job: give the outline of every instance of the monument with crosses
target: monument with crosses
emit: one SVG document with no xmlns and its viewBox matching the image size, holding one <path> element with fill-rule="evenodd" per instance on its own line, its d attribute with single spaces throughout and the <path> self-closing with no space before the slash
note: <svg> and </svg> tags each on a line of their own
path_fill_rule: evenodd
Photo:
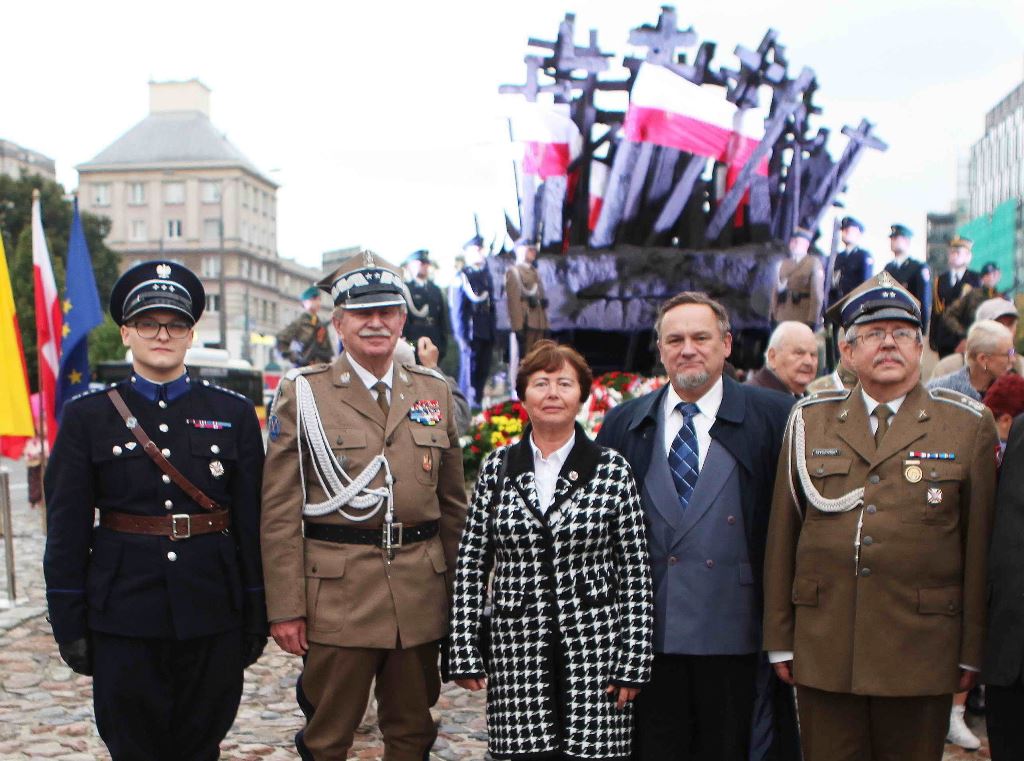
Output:
<svg viewBox="0 0 1024 761">
<path fill-rule="evenodd" d="M 510 96 L 510 138 L 522 149 L 516 162 L 518 213 L 507 218 L 509 236 L 534 241 L 542 253 L 537 266 L 548 296 L 552 332 L 582 349 L 598 369 L 650 370 L 655 360 L 651 329 L 659 302 L 682 290 L 704 290 L 720 300 L 730 309 L 734 330 L 734 363 L 739 367 L 758 366 L 769 331 L 769 299 L 776 269 L 795 227 L 817 230 L 831 207 L 837 205 L 865 149 L 887 150 L 868 120 L 842 128 L 843 148 L 834 159 L 830 130 L 811 126 L 822 110 L 815 100 L 820 85 L 810 67 L 792 71 L 778 32 L 770 28 L 754 49 L 738 45 L 729 61 L 716 66 L 716 43 L 700 39 L 692 27 L 681 28 L 674 7 L 663 6 L 657 22 L 630 29 L 627 42 L 645 56 L 623 58 L 624 76 L 611 76 L 612 53 L 601 48 L 592 29 L 585 45 L 577 44 L 576 16 L 566 13 L 553 41 L 529 38 L 524 83 L 500 85 L 499 92 Z M 615 90 L 629 95 L 626 110 L 601 109 L 599 101 Z M 818 250 L 831 259 L 839 237 L 834 222 Z M 493 256 L 489 264 L 495 284 L 504 282 L 505 259 Z"/>
</svg>

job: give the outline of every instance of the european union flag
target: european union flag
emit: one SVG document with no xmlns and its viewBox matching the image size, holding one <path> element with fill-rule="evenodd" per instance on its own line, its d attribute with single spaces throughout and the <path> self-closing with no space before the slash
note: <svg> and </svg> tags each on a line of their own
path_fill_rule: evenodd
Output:
<svg viewBox="0 0 1024 761">
<path fill-rule="evenodd" d="M 56 397 L 56 410 L 59 421 L 64 402 L 87 389 L 90 378 L 88 355 L 88 335 L 91 329 L 102 322 L 103 317 L 97 290 L 91 258 L 87 247 L 76 197 L 75 201 L 66 262 L 66 281 L 63 302 L 63 331 Z"/>
</svg>

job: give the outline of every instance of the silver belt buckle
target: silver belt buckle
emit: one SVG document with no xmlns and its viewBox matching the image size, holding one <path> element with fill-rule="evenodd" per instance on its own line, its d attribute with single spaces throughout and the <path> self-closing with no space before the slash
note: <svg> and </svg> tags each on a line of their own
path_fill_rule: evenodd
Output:
<svg viewBox="0 0 1024 761">
<path fill-rule="evenodd" d="M 191 514 L 175 514 L 171 516 L 171 532 L 170 539 L 173 541 L 190 538 L 191 534 Z M 185 529 L 184 533 L 180 533 L 178 527 L 180 521 L 185 521 Z"/>
<path fill-rule="evenodd" d="M 388 563 L 394 558 L 394 550 L 403 546 L 403 523 L 385 523 L 383 527 L 382 546 L 386 551 Z"/>
</svg>

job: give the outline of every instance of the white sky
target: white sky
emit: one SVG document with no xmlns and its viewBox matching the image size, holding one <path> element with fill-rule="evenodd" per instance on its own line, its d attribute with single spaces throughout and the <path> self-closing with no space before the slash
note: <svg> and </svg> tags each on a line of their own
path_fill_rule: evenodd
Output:
<svg viewBox="0 0 1024 761">
<path fill-rule="evenodd" d="M 360 3 L 348 2 L 97 2 L 6 3 L 2 14 L 0 136 L 55 158 L 60 179 L 69 190 L 78 184 L 74 165 L 90 159 L 148 113 L 148 80 L 199 78 L 212 89 L 212 120 L 254 163 L 282 185 L 278 197 L 279 254 L 318 266 L 322 251 L 354 244 L 368 245 L 394 261 L 423 246 L 446 264 L 472 232 L 472 214 L 480 213 L 485 237 L 502 233 L 502 204 L 512 204 L 514 191 L 499 83 L 522 83 L 527 36 L 553 39 L 565 11 L 577 13 L 577 42 L 585 45 L 588 28 L 598 28 L 600 46 L 622 57 L 630 27 L 657 21 L 660 3 L 629 0 L 547 0 Z M 824 124 L 834 130 L 829 150 L 837 157 L 846 143 L 838 129 L 867 117 L 891 146 L 887 154 L 867 153 L 853 176 L 846 206 L 867 225 L 866 245 L 884 259 L 888 224 L 899 220 L 916 230 L 916 255 L 923 256 L 926 211 L 948 211 L 956 192 L 956 162 L 983 133 L 985 112 L 1024 78 L 1024 3 L 1017 0 L 790 0 L 786 2 L 678 2 L 680 24 L 719 44 L 715 64 L 733 66 L 735 44 L 755 48 L 769 25 L 779 30 L 795 74 L 803 64 L 818 72 Z"/>
</svg>

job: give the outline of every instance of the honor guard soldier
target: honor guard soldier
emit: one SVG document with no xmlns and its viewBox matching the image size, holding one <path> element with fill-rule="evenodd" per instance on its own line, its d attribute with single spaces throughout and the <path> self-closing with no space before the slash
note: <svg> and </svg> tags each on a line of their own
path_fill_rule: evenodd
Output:
<svg viewBox="0 0 1024 761">
<path fill-rule="evenodd" d="M 992 415 L 983 405 L 953 391 L 925 389 L 920 382 L 921 314 L 918 302 L 885 271 L 852 292 L 836 307 L 847 333 L 843 359 L 858 372 L 858 384 L 851 390 L 822 392 L 798 403 L 790 416 L 776 480 L 765 562 L 765 647 L 781 679 L 796 686 L 805 761 L 941 760 L 953 692 L 970 689 L 981 666 L 986 619 L 986 558 L 992 522 L 997 439 Z"/>
<path fill-rule="evenodd" d="M 150 261 L 127 270 L 113 286 L 109 311 L 132 355 L 132 376 L 110 388 L 87 393 L 67 402 L 46 475 L 48 526 L 44 563 L 50 622 L 63 659 L 76 673 L 92 675 L 96 727 L 114 759 L 214 760 L 239 708 L 244 668 L 257 660 L 266 643 L 267 629 L 259 548 L 260 482 L 264 456 L 263 438 L 253 404 L 239 395 L 188 375 L 183 361 L 205 302 L 203 287 L 193 272 L 171 261 Z"/>
<path fill-rule="evenodd" d="M 408 318 L 402 335 L 415 347 L 421 337 L 428 337 L 438 349 L 439 359 L 443 359 L 446 353 L 450 328 L 447 304 L 441 289 L 429 278 L 431 263 L 428 250 L 418 250 L 407 257 L 405 264 L 413 276 L 404 282 L 409 292 Z"/>
<path fill-rule="evenodd" d="M 892 224 L 890 231 L 890 245 L 894 258 L 884 268 L 901 286 L 912 294 L 920 306 L 923 335 L 928 335 L 929 328 L 928 321 L 931 314 L 932 293 L 930 273 L 926 264 L 911 257 L 909 253 L 913 232 L 903 224 Z"/>
<path fill-rule="evenodd" d="M 375 680 L 379 722 L 388 761 L 423 761 L 437 734 L 429 710 L 439 696 L 438 643 L 446 634 L 452 574 L 467 507 L 462 462 L 449 387 L 438 373 L 414 364 L 397 364 L 393 356 L 406 320 L 406 291 L 400 272 L 368 251 L 349 259 L 319 284 L 335 299 L 334 324 L 346 349 L 334 362 L 290 371 L 280 385 L 268 426 L 270 440 L 263 489 L 262 542 L 271 633 L 284 651 L 305 657 L 296 693 L 307 723 L 295 738 L 302 759 L 345 759 L 366 706 L 371 683 Z"/>
<path fill-rule="evenodd" d="M 486 261 L 482 238 L 477 234 L 463 246 L 467 265 L 460 271 L 451 296 L 452 308 L 452 326 L 460 348 L 460 361 L 459 384 L 473 407 L 478 409 L 482 407 L 485 386 L 490 376 L 491 361 L 496 335 L 496 315 L 493 296 L 494 287 Z"/>
<path fill-rule="evenodd" d="M 315 286 L 311 286 L 300 294 L 303 310 L 301 314 L 277 335 L 277 348 L 280 354 L 298 367 L 331 361 L 334 355 L 327 324 L 323 322 L 319 316 L 321 301 L 319 291 Z"/>
<path fill-rule="evenodd" d="M 515 249 L 516 262 L 506 270 L 505 285 L 507 306 L 510 328 L 517 337 L 519 355 L 525 356 L 536 342 L 544 338 L 549 330 L 549 323 L 546 311 L 548 303 L 544 290 L 544 286 L 536 268 L 537 249 L 535 244 L 524 240 L 517 242 Z"/>
<path fill-rule="evenodd" d="M 933 285 L 933 301 L 929 333 L 929 345 L 942 358 L 954 353 L 959 345 L 966 338 L 966 330 L 960 331 L 956 325 L 948 325 L 944 318 L 946 309 L 954 304 L 965 292 L 980 286 L 981 282 L 979 274 L 968 269 L 971 261 L 973 242 L 969 239 L 956 236 L 949 242 L 948 257 L 948 271 L 935 277 Z"/>
<path fill-rule="evenodd" d="M 833 266 L 828 305 L 834 304 L 872 275 L 874 262 L 870 253 L 859 245 L 864 231 L 863 223 L 851 216 L 847 216 L 841 219 L 840 228 L 841 237 L 845 249 L 837 254 Z"/>
<path fill-rule="evenodd" d="M 824 269 L 819 255 L 808 253 L 813 234 L 804 228 L 797 228 L 790 239 L 789 244 L 790 257 L 781 262 L 776 286 L 771 299 L 771 315 L 775 323 L 790 321 L 802 322 L 814 330 L 820 322 L 824 288 Z"/>
</svg>

